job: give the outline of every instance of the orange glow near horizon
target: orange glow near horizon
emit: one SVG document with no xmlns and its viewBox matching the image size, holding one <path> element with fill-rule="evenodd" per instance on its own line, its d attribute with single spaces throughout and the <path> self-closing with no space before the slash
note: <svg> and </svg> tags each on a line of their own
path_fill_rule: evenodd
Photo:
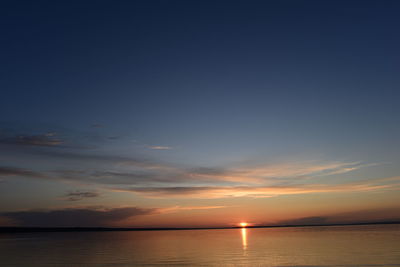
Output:
<svg viewBox="0 0 400 267">
<path fill-rule="evenodd" d="M 245 222 L 241 222 L 239 225 L 244 228 L 249 225 L 248 224 L 248 223 Z"/>
</svg>

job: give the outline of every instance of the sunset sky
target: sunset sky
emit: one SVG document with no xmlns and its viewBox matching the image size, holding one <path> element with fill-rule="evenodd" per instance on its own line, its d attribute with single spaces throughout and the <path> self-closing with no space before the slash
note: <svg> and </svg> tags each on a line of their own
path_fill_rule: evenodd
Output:
<svg viewBox="0 0 400 267">
<path fill-rule="evenodd" d="M 243 221 L 251 225 L 294 224 L 313 224 L 400 220 L 400 15 L 400 1 L 243 1 L 151 1 L 6 1 L 1 4 L 0 125 L 0 226 L 33 226 L 192 227 L 237 225 Z"/>
</svg>

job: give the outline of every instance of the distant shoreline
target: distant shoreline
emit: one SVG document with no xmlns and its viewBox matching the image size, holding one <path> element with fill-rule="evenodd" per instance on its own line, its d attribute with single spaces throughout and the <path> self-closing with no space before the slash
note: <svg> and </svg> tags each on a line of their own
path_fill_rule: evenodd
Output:
<svg viewBox="0 0 400 267">
<path fill-rule="evenodd" d="M 233 226 L 229 227 L 198 227 L 162 228 L 123 228 L 101 227 L 0 227 L 0 233 L 18 233 L 41 232 L 99 232 L 122 231 L 160 231 L 183 230 L 206 230 L 229 229 L 239 229 L 244 228 L 239 226 Z M 339 226 L 351 226 L 374 225 L 385 225 L 400 224 L 400 221 L 395 221 L 393 222 L 365 222 L 361 223 L 331 224 L 325 224 L 291 225 L 275 225 L 253 226 L 244 227 L 248 229 L 253 228 L 278 228 L 301 227 L 316 227 Z"/>
</svg>

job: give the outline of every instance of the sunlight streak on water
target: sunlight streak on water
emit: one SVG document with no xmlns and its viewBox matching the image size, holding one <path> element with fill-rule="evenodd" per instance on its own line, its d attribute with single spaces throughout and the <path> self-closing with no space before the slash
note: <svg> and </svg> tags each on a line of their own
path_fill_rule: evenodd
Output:
<svg viewBox="0 0 400 267">
<path fill-rule="evenodd" d="M 242 242 L 243 250 L 246 250 L 247 248 L 247 230 L 246 228 L 242 228 L 241 230 Z"/>
</svg>

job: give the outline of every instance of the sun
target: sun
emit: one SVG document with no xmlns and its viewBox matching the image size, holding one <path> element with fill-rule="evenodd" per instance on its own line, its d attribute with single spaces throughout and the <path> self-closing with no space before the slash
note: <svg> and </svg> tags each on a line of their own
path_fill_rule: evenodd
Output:
<svg viewBox="0 0 400 267">
<path fill-rule="evenodd" d="M 248 226 L 248 223 L 244 222 L 240 222 L 242 223 L 238 224 L 242 227 L 244 227 Z"/>
</svg>

